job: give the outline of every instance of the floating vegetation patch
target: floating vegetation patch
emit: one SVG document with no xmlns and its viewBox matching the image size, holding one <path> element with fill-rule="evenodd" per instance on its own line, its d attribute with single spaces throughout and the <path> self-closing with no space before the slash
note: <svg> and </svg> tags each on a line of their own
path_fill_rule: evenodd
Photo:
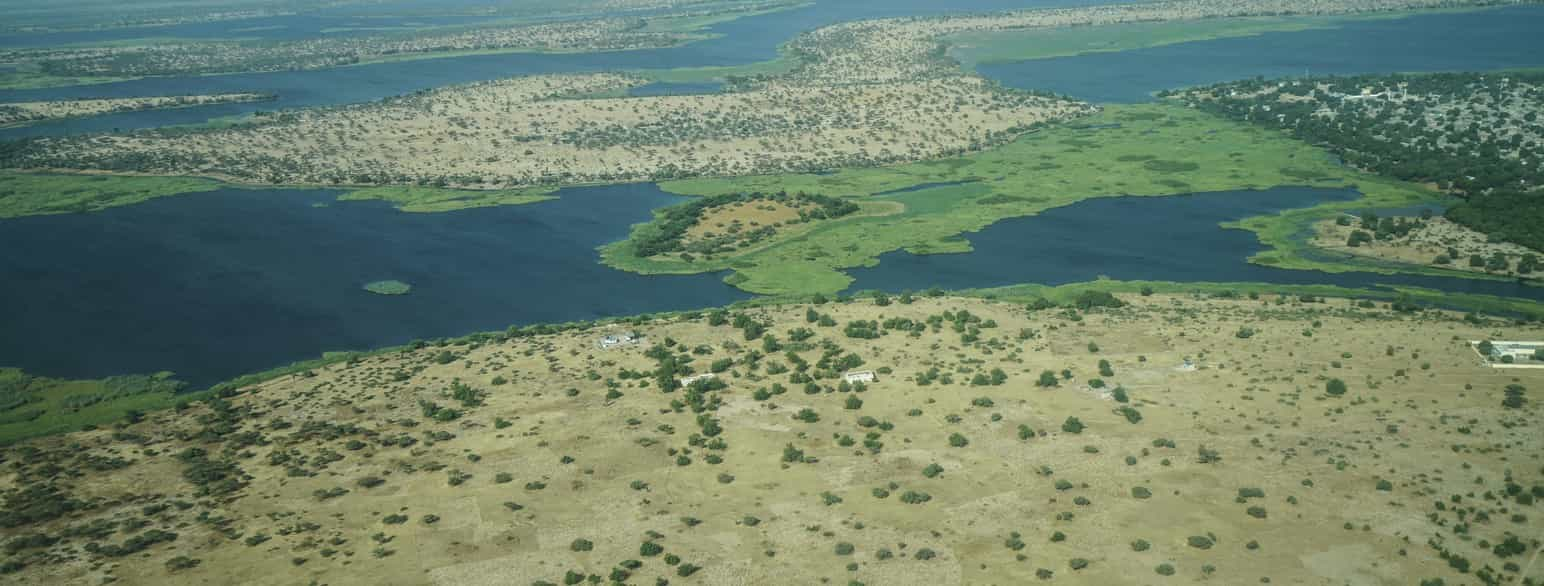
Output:
<svg viewBox="0 0 1544 586">
<path fill-rule="evenodd" d="M 1195 171 L 1200 169 L 1200 165 L 1196 163 L 1187 161 L 1175 161 L 1155 159 L 1144 162 L 1143 167 L 1151 171 L 1171 173 L 1174 172 L 1188 172 Z"/>
<path fill-rule="evenodd" d="M 383 280 L 365 284 L 363 287 L 366 291 L 381 295 L 404 295 L 409 293 L 412 288 L 410 284 L 401 281 L 393 280 Z"/>
<path fill-rule="evenodd" d="M 1048 198 L 1038 197 L 1031 197 L 1000 194 L 982 198 L 975 200 L 975 203 L 982 205 L 993 205 L 1023 202 L 1030 203 L 1042 203 L 1048 201 Z"/>
<path fill-rule="evenodd" d="M 1301 180 L 1319 180 L 1327 177 L 1324 173 L 1314 170 L 1297 168 L 1288 166 L 1280 168 L 1280 173 L 1285 176 Z"/>
</svg>

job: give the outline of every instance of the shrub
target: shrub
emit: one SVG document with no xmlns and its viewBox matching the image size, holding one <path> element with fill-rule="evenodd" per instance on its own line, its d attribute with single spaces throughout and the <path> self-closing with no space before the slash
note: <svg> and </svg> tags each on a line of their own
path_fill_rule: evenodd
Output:
<svg viewBox="0 0 1544 586">
<path fill-rule="evenodd" d="M 951 447 L 960 448 L 967 446 L 969 444 L 969 440 L 961 434 L 957 433 L 953 433 L 948 437 L 948 442 Z"/>
<path fill-rule="evenodd" d="M 1076 434 L 1080 434 L 1085 428 L 1084 424 L 1075 416 L 1069 416 L 1064 422 L 1061 427 L 1064 432 Z"/>
<path fill-rule="evenodd" d="M 1175 573 L 1175 569 L 1173 565 L 1168 563 L 1162 563 L 1155 568 L 1155 572 L 1163 576 L 1171 576 Z"/>
<path fill-rule="evenodd" d="M 1347 390 L 1346 383 L 1340 379 L 1336 378 L 1332 378 L 1327 382 L 1325 387 L 1326 393 L 1332 396 L 1341 396 L 1345 394 Z"/>
<path fill-rule="evenodd" d="M 921 504 L 930 501 L 932 497 L 928 493 L 908 490 L 904 492 L 900 498 L 903 503 L 910 504 Z"/>
<path fill-rule="evenodd" d="M 1139 486 L 1131 489 L 1131 493 L 1134 498 L 1141 499 L 1151 498 L 1152 494 L 1148 488 Z"/>
<path fill-rule="evenodd" d="M 934 478 L 943 472 L 943 467 L 936 463 L 930 464 L 921 471 L 923 475 L 928 478 Z"/>
<path fill-rule="evenodd" d="M 1149 550 L 1151 548 L 1151 544 L 1147 541 L 1143 539 L 1138 539 L 1131 542 L 1130 545 L 1131 549 L 1135 552 L 1141 552 Z"/>
<path fill-rule="evenodd" d="M 656 556 L 663 552 L 664 548 L 655 542 L 649 541 L 640 545 L 640 555 L 647 557 L 651 557 Z"/>
<path fill-rule="evenodd" d="M 1208 536 L 1195 535 L 1187 537 L 1187 544 L 1192 547 L 1205 550 L 1206 549 L 1210 549 L 1215 543 L 1214 539 Z"/>
<path fill-rule="evenodd" d="M 834 548 L 834 553 L 839 556 L 846 556 L 851 555 L 855 552 L 855 547 L 853 544 L 845 542 L 838 542 Z"/>
<path fill-rule="evenodd" d="M 1138 424 L 1143 418 L 1141 414 L 1137 409 L 1127 406 L 1123 406 L 1116 409 L 1116 412 L 1124 416 L 1127 421 L 1132 424 Z"/>
<path fill-rule="evenodd" d="M 592 551 L 594 547 L 593 541 L 581 538 L 578 538 L 573 541 L 570 546 L 570 550 L 577 552 L 585 552 Z"/>
</svg>

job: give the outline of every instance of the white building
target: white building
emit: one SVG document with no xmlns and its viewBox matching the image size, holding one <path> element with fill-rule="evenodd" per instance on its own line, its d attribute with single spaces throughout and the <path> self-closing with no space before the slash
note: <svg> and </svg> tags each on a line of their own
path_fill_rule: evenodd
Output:
<svg viewBox="0 0 1544 586">
<path fill-rule="evenodd" d="M 844 381 L 850 384 L 861 383 L 872 383 L 878 380 L 874 371 L 869 371 L 857 371 L 844 374 Z"/>
<path fill-rule="evenodd" d="M 682 387 L 688 386 L 698 381 L 705 380 L 710 380 L 716 378 L 716 375 L 712 373 L 702 373 L 685 377 L 678 380 Z"/>
<path fill-rule="evenodd" d="M 602 349 L 607 350 L 622 346 L 632 345 L 639 341 L 639 337 L 632 332 L 628 332 L 618 335 L 607 335 L 597 341 L 597 345 Z"/>
</svg>

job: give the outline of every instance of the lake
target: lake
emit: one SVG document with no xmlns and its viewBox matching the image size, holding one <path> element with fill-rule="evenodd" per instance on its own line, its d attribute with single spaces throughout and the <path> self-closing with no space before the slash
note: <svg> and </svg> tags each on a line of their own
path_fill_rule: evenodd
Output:
<svg viewBox="0 0 1544 586">
<path fill-rule="evenodd" d="M 1418 15 L 1397 19 L 1354 21 L 1334 29 L 1271 33 L 1255 36 L 1185 43 L 1137 50 L 983 65 L 977 71 L 1010 87 L 1053 91 L 1096 103 L 1129 103 L 1150 101 L 1156 91 L 1263 76 L 1270 77 L 1313 75 L 1506 69 L 1544 66 L 1544 6 L 1531 5 L 1467 12 Z"/>
<path fill-rule="evenodd" d="M 338 192 L 323 190 L 230 190 L 162 199 L 96 213 L 0 220 L 0 357 L 0 364 L 48 375 L 80 378 L 171 369 L 191 383 L 204 384 L 337 350 L 364 349 L 504 328 L 512 324 L 558 322 L 721 305 L 750 296 L 721 282 L 723 275 L 644 277 L 600 266 L 596 246 L 625 237 L 630 224 L 649 219 L 651 209 L 682 200 L 647 184 L 564 189 L 560 199 L 529 205 L 428 214 L 401 213 L 381 202 L 333 202 Z M 381 296 L 362 290 L 364 283 L 392 278 L 413 286 L 409 295 Z"/>
<path fill-rule="evenodd" d="M 1247 263 L 1246 258 L 1264 249 L 1252 232 L 1219 229 L 1220 223 L 1314 205 L 1319 202 L 1353 200 L 1360 196 L 1353 190 L 1283 187 L 1257 191 L 1227 191 L 1164 197 L 1112 197 L 1091 199 L 1031 216 L 1002 220 L 978 232 L 965 235 L 975 250 L 965 254 L 915 255 L 899 250 L 881 256 L 878 266 L 848 271 L 856 280 L 848 291 L 874 289 L 894 292 L 939 287 L 946 289 L 981 288 L 1026 283 L 1057 285 L 1098 279 L 1224 282 L 1261 282 L 1287 284 L 1326 284 L 1360 288 L 1375 288 L 1388 285 L 1409 285 L 1449 291 L 1544 300 L 1544 288 L 1503 281 L 1366 273 L 1336 273 L 1280 269 Z"/>
<path fill-rule="evenodd" d="M 359 350 L 535 323 L 549 323 L 724 305 L 750 296 L 721 282 L 723 275 L 639 276 L 598 265 L 597 246 L 625 237 L 630 224 L 647 219 L 654 208 L 682 200 L 649 183 L 564 189 L 557 201 L 429 214 L 400 213 L 381 202 L 335 202 L 336 190 L 229 190 L 161 199 L 95 213 L 0 220 L 0 324 L 0 364 L 53 377 L 92 377 L 169 369 L 197 386 L 339 350 Z M 920 290 L 928 287 L 971 288 L 1030 282 L 1055 284 L 1109 277 L 1118 279 L 1324 283 L 1361 287 L 1398 283 L 1455 291 L 1544 299 L 1544 290 L 1505 282 L 1282 270 L 1248 264 L 1243 259 L 1261 247 L 1248 232 L 1217 229 L 1218 222 L 1356 196 L 1348 190 L 1282 188 L 1180 196 L 1099 198 L 996 224 L 969 236 L 976 253 L 917 257 L 900 251 L 883 255 L 878 267 L 853 270 L 854 290 Z M 414 287 L 408 295 L 386 296 L 365 292 L 362 285 L 381 280 L 403 280 Z"/>
</svg>

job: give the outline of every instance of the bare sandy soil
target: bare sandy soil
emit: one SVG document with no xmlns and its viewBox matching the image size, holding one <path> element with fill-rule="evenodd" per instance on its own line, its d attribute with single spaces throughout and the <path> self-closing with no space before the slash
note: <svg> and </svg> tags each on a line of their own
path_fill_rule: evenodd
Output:
<svg viewBox="0 0 1544 586">
<path fill-rule="evenodd" d="M 14 583 L 97 584 L 110 575 L 119 583 L 256 584 L 562 584 L 566 572 L 671 584 L 1025 584 L 1044 576 L 1090 584 L 1218 583 L 1357 584 L 1474 583 L 1478 571 L 1520 578 L 1540 528 L 1532 495 L 1544 496 L 1537 405 L 1503 408 L 1503 387 L 1544 385 L 1544 373 L 1487 369 L 1465 343 L 1471 339 L 1539 339 L 1540 327 L 1469 322 L 1445 313 L 1397 314 L 1341 301 L 1225 300 L 1160 295 L 1126 298 L 1134 305 L 1080 314 L 972 299 L 940 298 L 878 307 L 872 301 L 750 310 L 785 345 L 800 327 L 814 332 L 796 354 L 809 364 L 810 385 L 795 382 L 798 363 L 727 325 L 668 321 L 389 353 L 247 388 L 218 412 L 202 404 L 122 427 L 49 438 L 6 449 L 0 489 L 49 484 L 96 506 L 57 519 L 4 528 L 5 537 L 77 535 L 7 553 Z M 646 349 L 669 342 L 701 373 L 721 359 L 722 391 L 660 393 Z M 805 320 L 808 309 L 836 321 L 956 318 L 861 340 Z M 200 495 L 194 472 L 200 459 L 239 466 L 245 485 L 217 495 Z M 833 362 L 851 353 L 880 378 L 862 390 L 841 385 Z M 91 553 L 154 529 L 177 535 L 130 555 Z M 641 345 L 602 352 L 595 341 L 629 327 L 647 336 Z M 464 406 L 452 391 L 457 381 L 480 392 L 482 405 Z M 1036 386 L 1041 371 L 1065 371 L 1054 387 Z M 95 520 L 116 524 L 118 531 L 84 537 Z M 427 417 L 425 404 L 458 410 L 458 417 Z M 1521 549 L 1497 548 L 1510 535 L 1522 536 Z M 1440 551 L 1467 568 L 1458 574 Z"/>
<path fill-rule="evenodd" d="M 1090 112 L 1086 104 L 1003 91 L 976 77 L 865 85 L 813 86 L 774 82 L 752 90 L 711 95 L 595 98 L 645 83 L 624 75 L 598 74 L 525 77 L 432 91 L 372 104 L 282 113 L 253 125 L 199 133 L 115 135 L 41 141 L 35 158 L 21 164 L 38 168 L 75 168 L 215 176 L 253 183 L 433 184 L 466 187 L 514 187 L 541 184 L 634 181 L 685 176 L 754 174 L 888 163 L 953 155 L 1014 137 L 1030 125 Z"/>
<path fill-rule="evenodd" d="M 113 113 L 146 110 L 175 108 L 214 104 L 261 101 L 271 99 L 271 95 L 252 93 L 233 93 L 229 94 L 169 96 L 122 98 L 106 98 L 46 101 L 0 103 L 0 127 L 20 125 L 55 119 L 91 116 Z"/>
</svg>

